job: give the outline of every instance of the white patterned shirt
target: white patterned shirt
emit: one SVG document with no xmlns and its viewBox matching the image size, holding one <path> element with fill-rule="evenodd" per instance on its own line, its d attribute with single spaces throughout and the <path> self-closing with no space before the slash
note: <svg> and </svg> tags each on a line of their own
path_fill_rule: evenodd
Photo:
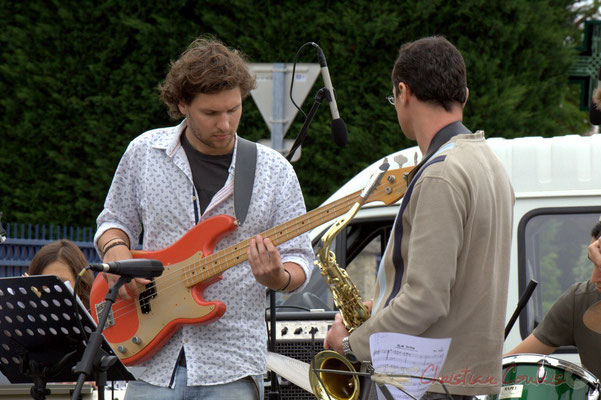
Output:
<svg viewBox="0 0 601 400">
<path fill-rule="evenodd" d="M 174 243 L 197 223 L 195 214 L 200 210 L 188 161 L 180 142 L 180 137 L 186 125 L 185 119 L 179 126 L 151 130 L 139 136 L 130 143 L 117 168 L 103 210 L 97 220 L 98 228 L 94 242 L 109 228 L 119 228 L 127 234 L 131 243 L 137 243 L 143 227 L 143 250 L 159 250 Z M 140 379 L 155 385 L 168 387 L 182 346 L 186 355 L 188 385 L 210 385 L 231 382 L 246 376 L 265 373 L 266 359 L 266 330 L 264 318 L 266 287 L 256 281 L 247 261 L 223 272 L 223 279 L 207 287 L 204 292 L 205 300 L 219 300 L 226 304 L 226 312 L 220 319 L 208 325 L 194 326 L 187 325 L 177 332 L 155 356 L 140 365 L 146 368 Z M 240 242 L 306 212 L 301 190 L 294 169 L 278 152 L 257 144 L 257 163 L 252 197 L 245 223 L 218 242 L 215 251 Z M 304 234 L 278 246 L 283 262 L 293 262 L 301 266 L 307 279 L 296 291 L 302 290 L 311 274 L 314 256 L 308 234 Z M 223 214 L 234 216 L 233 194 L 235 162 L 238 142 L 237 138 L 228 177 L 223 188 L 216 193 L 199 221 Z"/>
</svg>

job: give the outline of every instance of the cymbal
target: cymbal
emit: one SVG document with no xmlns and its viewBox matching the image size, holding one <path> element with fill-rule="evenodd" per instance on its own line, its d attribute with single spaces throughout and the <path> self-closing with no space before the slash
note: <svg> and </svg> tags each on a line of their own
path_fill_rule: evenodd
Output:
<svg viewBox="0 0 601 400">
<path fill-rule="evenodd" d="M 583 321 L 586 327 L 597 333 L 601 333 L 601 301 L 598 301 L 589 307 L 585 312 L 583 316 Z"/>
</svg>

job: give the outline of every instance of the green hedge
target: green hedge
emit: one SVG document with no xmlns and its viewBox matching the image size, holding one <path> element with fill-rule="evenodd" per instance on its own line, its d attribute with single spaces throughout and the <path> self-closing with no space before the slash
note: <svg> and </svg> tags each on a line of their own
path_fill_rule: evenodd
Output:
<svg viewBox="0 0 601 400">
<path fill-rule="evenodd" d="M 31 0 L 23 1 L 0 1 L 0 194 L 0 208 L 7 221 L 92 225 L 101 209 L 117 163 L 129 141 L 145 130 L 173 124 L 159 100 L 156 88 L 165 75 L 169 65 L 196 36 L 211 33 L 229 45 L 243 50 L 253 62 L 292 62 L 298 48 L 307 41 L 318 42 L 326 54 L 341 114 L 349 129 L 349 143 L 344 149 L 336 148 L 331 139 L 327 106 L 323 104 L 310 128 L 301 160 L 295 164 L 309 209 L 314 208 L 345 181 L 378 158 L 399 149 L 415 144 L 404 139 L 393 109 L 384 98 L 391 92 L 390 71 L 400 44 L 426 35 L 443 34 L 458 46 L 466 58 L 470 95 L 465 120 L 469 127 L 485 130 L 489 136 L 558 135 L 586 131 L 586 115 L 577 109 L 577 90 L 567 84 L 567 70 L 576 54 L 569 37 L 576 37 L 569 1 L 499 0 L 425 1 L 259 1 L 255 0 L 211 1 L 66 1 Z M 269 137 L 268 129 L 250 97 L 244 104 L 244 114 L 239 133 L 252 140 Z M 320 77 L 303 105 L 306 111 L 322 83 Z M 299 115 L 286 136 L 295 137 L 303 123 Z M 314 50 L 308 49 L 301 58 L 301 62 L 317 62 Z"/>
</svg>

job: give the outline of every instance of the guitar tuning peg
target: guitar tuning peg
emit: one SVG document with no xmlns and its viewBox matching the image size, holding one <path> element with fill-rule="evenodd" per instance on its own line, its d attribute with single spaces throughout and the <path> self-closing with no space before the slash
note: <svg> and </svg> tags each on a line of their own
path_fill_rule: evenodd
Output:
<svg viewBox="0 0 601 400">
<path fill-rule="evenodd" d="M 401 167 L 409 160 L 404 155 L 400 154 L 399 154 L 393 158 L 394 162 L 396 162 L 397 163 L 399 167 Z"/>
</svg>

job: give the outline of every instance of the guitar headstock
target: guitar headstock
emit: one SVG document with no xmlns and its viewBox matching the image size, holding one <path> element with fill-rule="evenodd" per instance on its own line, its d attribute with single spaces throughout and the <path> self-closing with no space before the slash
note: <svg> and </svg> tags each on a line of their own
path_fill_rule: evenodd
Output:
<svg viewBox="0 0 601 400">
<path fill-rule="evenodd" d="M 394 203 L 403 197 L 407 189 L 407 183 L 404 175 L 408 173 L 415 167 L 411 166 L 412 167 L 407 167 L 389 170 L 385 173 L 377 187 L 373 191 L 366 200 L 365 203 L 376 201 L 382 201 L 386 206 Z"/>
</svg>

